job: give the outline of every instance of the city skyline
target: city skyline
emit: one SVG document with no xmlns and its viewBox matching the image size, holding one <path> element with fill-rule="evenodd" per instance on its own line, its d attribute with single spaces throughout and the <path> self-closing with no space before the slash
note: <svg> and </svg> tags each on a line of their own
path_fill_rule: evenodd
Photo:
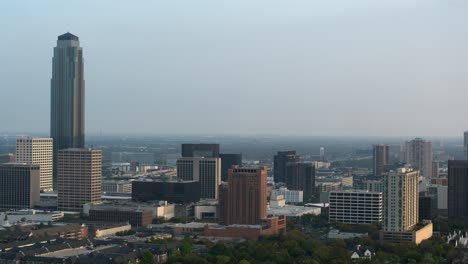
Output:
<svg viewBox="0 0 468 264">
<path fill-rule="evenodd" d="M 351 4 L 291 2 L 287 4 L 266 5 L 262 0 L 256 3 L 241 2 L 235 6 L 203 1 L 196 5 L 187 3 L 194 12 L 183 12 L 173 3 L 155 3 L 144 9 L 139 6 L 117 3 L 107 12 L 100 8 L 110 4 L 83 2 L 63 25 L 64 14 L 53 11 L 62 7 L 30 2 L 27 9 L 20 3 L 3 3 L 4 10 L 17 11 L 0 18 L 6 25 L 15 22 L 15 26 L 6 28 L 5 36 L 8 41 L 0 45 L 0 50 L 4 50 L 2 69 L 5 73 L 0 85 L 13 88 L 5 92 L 7 98 L 22 98 L 27 106 L 10 115 L 8 109 L 14 108 L 15 100 L 3 100 L 0 108 L 0 119 L 6 132 L 24 131 L 45 132 L 48 128 L 48 102 L 47 94 L 50 72 L 50 51 L 54 37 L 68 31 L 79 36 L 86 50 L 87 72 L 87 133 L 127 134 L 138 126 L 141 134 L 179 134 L 182 124 L 190 126 L 189 134 L 248 134 L 357 136 L 361 135 L 416 136 L 455 136 L 468 129 L 463 123 L 453 122 L 468 114 L 463 102 L 466 79 L 466 60 L 456 50 L 462 50 L 467 41 L 462 35 L 467 5 L 463 3 L 417 3 L 405 1 L 375 4 L 362 0 Z M 386 106 L 381 108 L 381 100 L 369 100 L 373 97 L 385 98 Z M 82 13 L 87 23 L 75 22 Z M 242 109 L 238 108 L 236 99 L 242 97 Z M 141 119 L 156 120 L 140 126 Z M 25 13 L 27 18 L 20 21 L 16 15 Z M 35 45 L 25 48 L 32 36 Z M 314 123 L 297 122 L 308 118 L 313 119 Z M 449 99 L 442 93 L 459 95 Z M 194 115 L 204 115 L 203 119 L 194 119 Z M 415 22 L 428 17 L 427 23 Z M 98 23 L 103 16 L 108 23 Z M 245 126 L 235 125 L 240 119 Z M 10 65 L 23 65 L 21 71 L 16 67 Z M 119 122 L 101 122 L 114 119 Z M 402 18 L 395 22 L 394 15 Z"/>
</svg>

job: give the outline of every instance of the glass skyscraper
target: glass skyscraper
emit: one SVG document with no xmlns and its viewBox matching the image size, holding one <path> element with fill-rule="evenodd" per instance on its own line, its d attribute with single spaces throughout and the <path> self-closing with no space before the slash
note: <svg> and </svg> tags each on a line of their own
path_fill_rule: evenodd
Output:
<svg viewBox="0 0 468 264">
<path fill-rule="evenodd" d="M 84 143 L 85 85 L 83 69 L 83 51 L 79 44 L 79 38 L 71 33 L 67 33 L 62 35 L 58 36 L 57 45 L 54 49 L 54 55 L 52 61 L 51 96 L 51 119 L 50 123 L 51 129 L 51 137 L 54 141 L 54 175 L 53 180 L 55 189 L 57 181 L 57 158 L 58 150 L 70 148 L 84 148 Z"/>
</svg>

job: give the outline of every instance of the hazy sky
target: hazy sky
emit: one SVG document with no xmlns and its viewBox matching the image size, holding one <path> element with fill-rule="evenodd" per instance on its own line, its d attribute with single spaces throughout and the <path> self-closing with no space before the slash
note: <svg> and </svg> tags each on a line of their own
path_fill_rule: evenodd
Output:
<svg viewBox="0 0 468 264">
<path fill-rule="evenodd" d="M 468 128 L 468 1 L 396 0 L 303 0 L 238 0 L 98 1 L 0 1 L 0 132 L 49 132 L 51 60 L 57 36 L 68 31 L 79 36 L 85 59 L 86 101 L 86 129 L 87 133 L 178 134 L 227 134 L 374 135 L 450 136 L 459 135 Z"/>
</svg>

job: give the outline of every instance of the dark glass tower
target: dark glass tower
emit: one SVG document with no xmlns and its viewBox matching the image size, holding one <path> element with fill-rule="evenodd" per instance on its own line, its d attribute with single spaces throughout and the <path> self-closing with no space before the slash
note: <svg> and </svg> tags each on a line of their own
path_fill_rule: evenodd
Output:
<svg viewBox="0 0 468 264">
<path fill-rule="evenodd" d="M 58 36 L 57 45 L 54 49 L 54 55 L 52 61 L 51 96 L 51 137 L 54 141 L 54 172 L 53 177 L 54 189 L 56 189 L 57 179 L 57 158 L 58 150 L 70 148 L 84 148 L 84 123 L 85 91 L 85 85 L 83 69 L 83 51 L 79 44 L 79 38 L 71 33 L 67 33 L 62 35 Z"/>
</svg>

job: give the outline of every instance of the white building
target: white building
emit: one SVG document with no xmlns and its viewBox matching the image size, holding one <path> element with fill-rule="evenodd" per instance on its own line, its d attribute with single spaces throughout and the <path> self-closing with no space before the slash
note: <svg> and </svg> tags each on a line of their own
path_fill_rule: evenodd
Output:
<svg viewBox="0 0 468 264">
<path fill-rule="evenodd" d="M 398 171 L 391 171 L 387 174 L 383 174 L 384 192 L 384 230 L 392 232 L 406 232 L 412 230 L 418 222 L 419 206 L 419 171 L 414 171 L 410 168 L 399 168 Z"/>
<path fill-rule="evenodd" d="M 303 201 L 303 191 L 295 190 L 290 190 L 285 187 L 281 187 L 278 189 L 272 190 L 271 195 L 271 197 L 281 195 L 283 195 L 285 199 L 286 203 L 302 203 Z"/>
<path fill-rule="evenodd" d="M 194 208 L 195 214 L 195 219 L 201 220 L 208 219 L 216 219 L 217 217 L 218 200 L 203 200 L 195 204 Z"/>
<path fill-rule="evenodd" d="M 131 193 L 132 191 L 132 186 L 131 182 L 127 181 L 118 181 L 110 180 L 106 180 L 102 182 L 102 191 L 105 192 L 124 193 Z"/>
<path fill-rule="evenodd" d="M 64 213 L 58 211 L 52 212 L 48 212 L 39 210 L 35 210 L 31 209 L 32 210 L 24 210 L 14 211 L 0 212 L 0 225 L 5 225 L 9 224 L 13 225 L 20 222 L 46 223 L 57 221 L 61 220 L 64 216 Z"/>
<path fill-rule="evenodd" d="M 337 222 L 351 224 L 377 224 L 382 222 L 383 216 L 383 201 L 381 192 L 370 192 L 361 190 L 361 191 L 330 191 L 329 222 Z"/>
<path fill-rule="evenodd" d="M 40 165 L 40 189 L 43 191 L 51 191 L 53 188 L 53 138 L 18 138 L 16 142 L 16 162 L 29 164 Z"/>
</svg>

